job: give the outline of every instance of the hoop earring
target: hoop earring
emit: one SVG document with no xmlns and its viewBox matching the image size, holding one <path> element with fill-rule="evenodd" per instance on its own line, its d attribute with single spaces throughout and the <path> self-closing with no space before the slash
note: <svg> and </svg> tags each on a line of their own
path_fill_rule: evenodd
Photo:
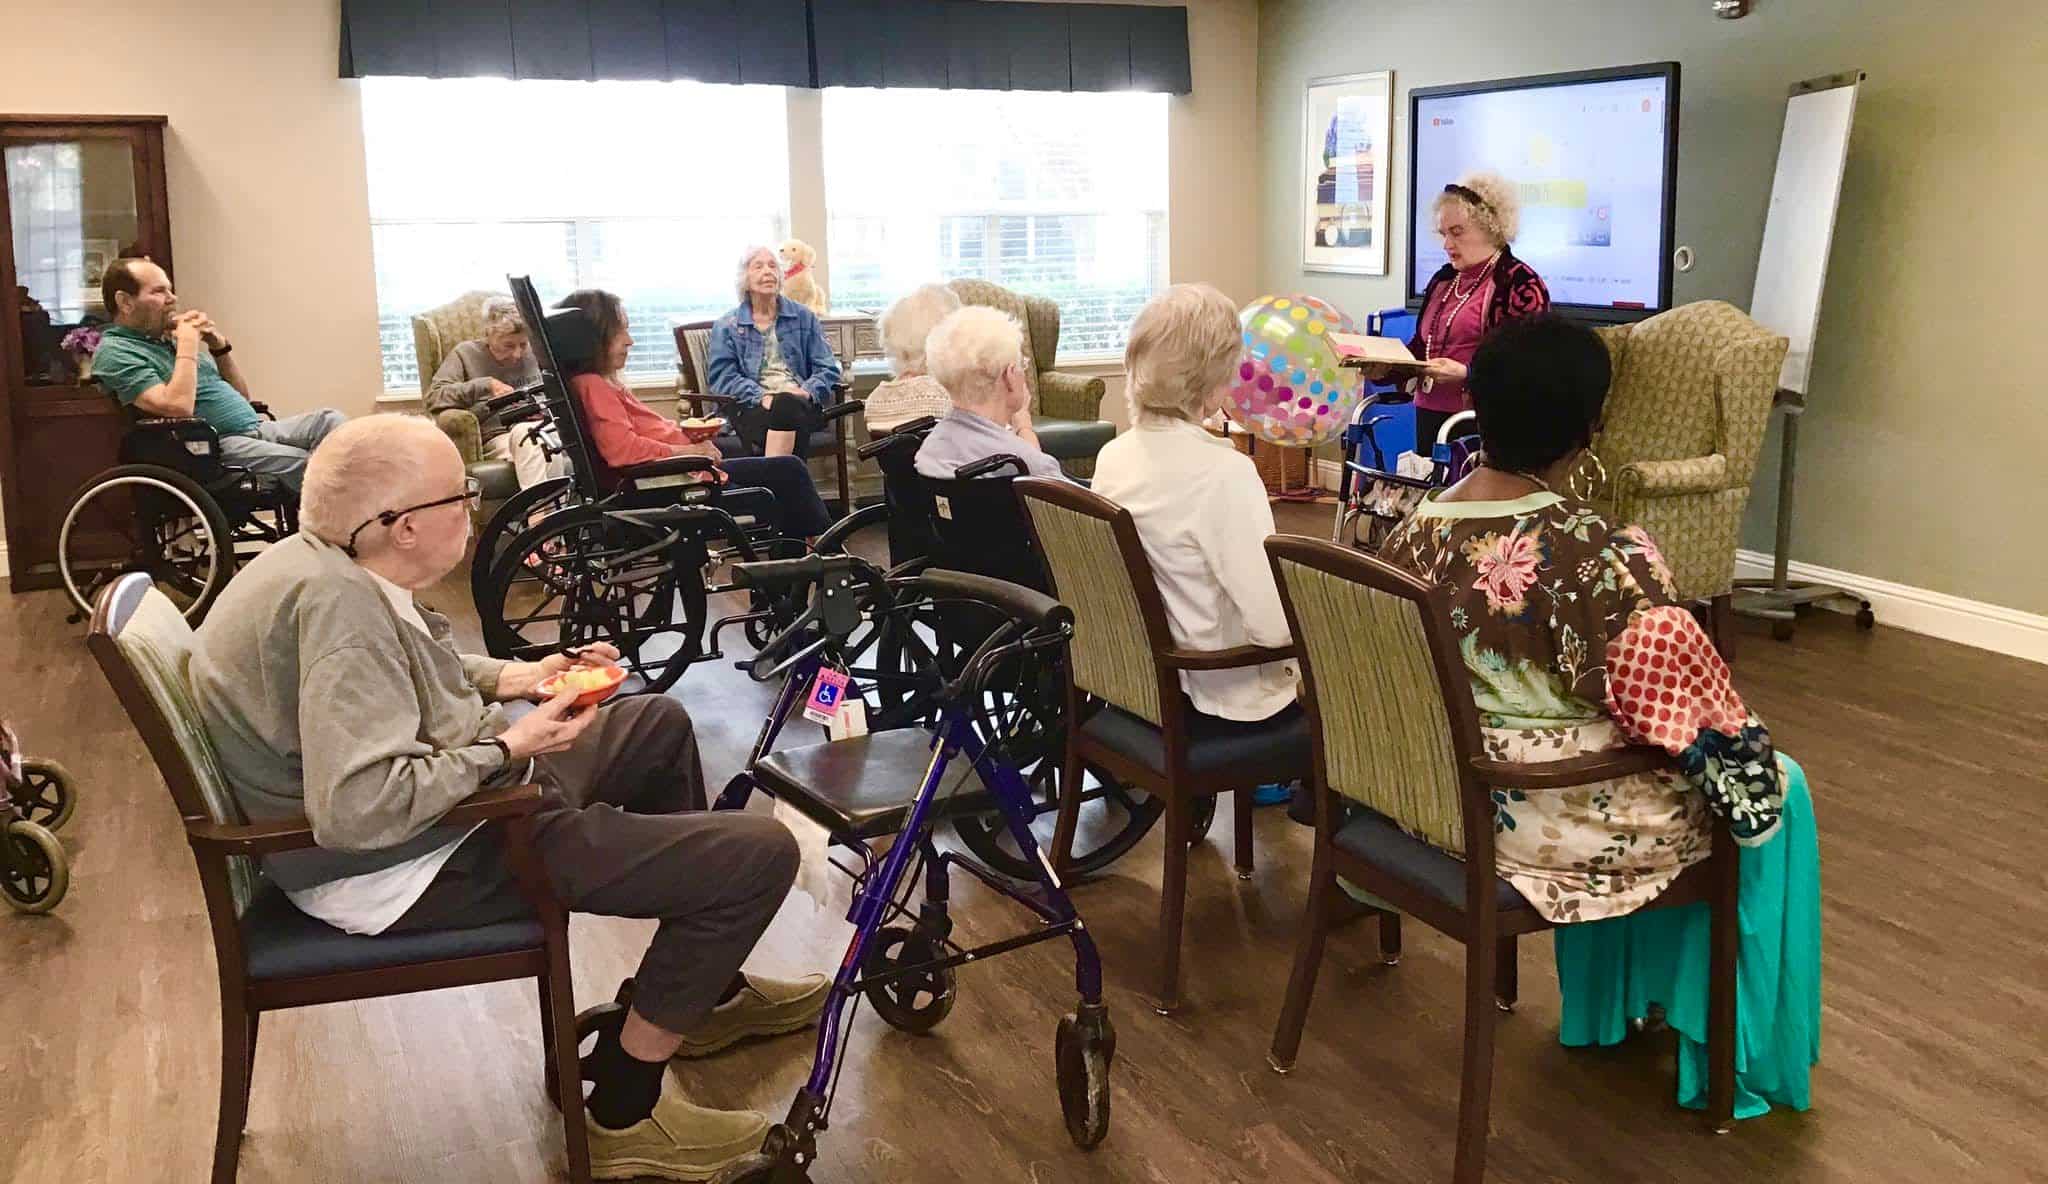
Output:
<svg viewBox="0 0 2048 1184">
<path fill-rule="evenodd" d="M 1582 454 L 1580 462 L 1573 468 L 1568 481 L 1568 488 L 1573 497 L 1582 501 L 1591 501 L 1599 491 L 1605 488 L 1608 482 L 1608 474 L 1598 454 L 1589 447 Z M 1586 481 L 1585 464 L 1590 459 L 1596 473 Z"/>
</svg>

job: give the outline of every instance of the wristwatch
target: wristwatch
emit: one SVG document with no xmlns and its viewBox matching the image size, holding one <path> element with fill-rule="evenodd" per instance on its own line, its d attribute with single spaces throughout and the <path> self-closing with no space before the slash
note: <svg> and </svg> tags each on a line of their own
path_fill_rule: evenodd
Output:
<svg viewBox="0 0 2048 1184">
<path fill-rule="evenodd" d="M 233 347 L 232 342 L 228 342 L 217 349 L 210 349 L 210 355 L 216 359 L 227 355 L 232 352 Z"/>
<path fill-rule="evenodd" d="M 489 737 L 479 742 L 482 744 L 494 746 L 501 752 L 501 764 L 509 765 L 512 759 L 508 745 L 501 739 L 497 737 Z"/>
</svg>

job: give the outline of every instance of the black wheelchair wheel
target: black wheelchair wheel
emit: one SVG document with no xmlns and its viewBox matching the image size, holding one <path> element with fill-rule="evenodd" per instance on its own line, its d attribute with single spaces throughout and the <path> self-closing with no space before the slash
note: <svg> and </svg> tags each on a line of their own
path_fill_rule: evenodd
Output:
<svg viewBox="0 0 2048 1184">
<path fill-rule="evenodd" d="M 914 1034 L 927 1034 L 945 1018 L 955 1003 L 955 975 L 952 967 L 941 967 L 899 977 L 866 987 L 867 998 L 878 1014 L 893 1027 Z M 903 926 L 888 926 L 875 933 L 862 958 L 862 976 L 876 975 L 928 962 L 943 956 L 943 946 L 919 930 Z"/>
<path fill-rule="evenodd" d="M 509 543 L 521 531 L 536 524 L 549 513 L 574 503 L 577 499 L 572 480 L 565 478 L 552 478 L 520 491 L 499 505 L 478 531 L 471 566 L 472 603 L 481 604 L 493 569 Z"/>
<path fill-rule="evenodd" d="M 937 692 L 949 674 L 949 663 L 931 612 L 913 607 L 882 615 L 869 623 L 864 632 L 848 640 L 849 669 L 861 685 L 868 705 L 870 731 L 883 731 L 909 726 L 933 724 L 937 717 Z"/>
<path fill-rule="evenodd" d="M 196 625 L 204 616 L 235 570 L 234 531 L 218 502 L 187 476 L 158 465 L 119 465 L 88 480 L 73 497 L 58 532 L 58 566 L 65 588 L 80 614 L 89 614 L 100 590 L 124 574 L 142 571 Z"/>
<path fill-rule="evenodd" d="M 63 766 L 53 761 L 26 758 L 22 765 L 22 782 L 10 791 L 15 805 L 27 820 L 38 824 L 53 832 L 63 827 L 75 813 L 76 799 L 73 780 Z"/>
<path fill-rule="evenodd" d="M 571 506 L 518 533 L 503 549 L 476 604 L 488 649 L 496 657 L 533 661 L 569 646 L 604 640 L 619 649 L 621 664 L 642 681 L 639 690 L 658 692 L 668 689 L 701 654 L 707 600 L 701 579 L 702 545 L 663 528 L 627 520 L 591 506 Z"/>
<path fill-rule="evenodd" d="M 32 914 L 48 912 L 64 899 L 69 885 L 68 860 L 58 839 L 45 828 L 32 822 L 17 820 L 7 824 L 5 835 L 6 851 L 0 853 L 0 894 L 15 911 Z"/>
<path fill-rule="evenodd" d="M 1108 1075 L 1115 1051 L 1115 1035 L 1106 1013 L 1098 1008 L 1090 1015 L 1069 1014 L 1058 1022 L 1055 1047 L 1056 1079 L 1066 1126 L 1074 1144 L 1085 1150 L 1096 1148 L 1107 1135 L 1110 1122 L 1111 1090 Z"/>
</svg>

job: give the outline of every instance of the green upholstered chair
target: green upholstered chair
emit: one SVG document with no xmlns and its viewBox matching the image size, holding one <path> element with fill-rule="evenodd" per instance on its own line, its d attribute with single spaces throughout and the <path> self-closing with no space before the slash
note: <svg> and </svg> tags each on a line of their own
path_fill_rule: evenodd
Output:
<svg viewBox="0 0 2048 1184">
<path fill-rule="evenodd" d="M 483 304 L 492 297 L 504 294 L 487 291 L 471 291 L 445 304 L 419 312 L 411 317 L 422 397 L 429 391 L 433 377 L 451 350 L 462 342 L 483 337 Z M 459 448 L 469 475 L 478 478 L 487 500 L 502 501 L 519 491 L 516 468 L 509 462 L 483 456 L 481 430 L 474 414 L 467 410 L 453 409 L 437 413 L 434 420 Z"/>
<path fill-rule="evenodd" d="M 92 619 L 89 648 L 147 746 L 173 797 L 196 863 L 212 931 L 221 1003 L 221 1087 L 212 1184 L 233 1184 L 247 1115 L 260 1015 L 266 1011 L 524 978 L 538 979 L 548 1090 L 563 1116 L 571 1180 L 588 1184 L 590 1168 L 575 1036 L 565 915 L 530 844 L 530 816 L 541 802 L 537 785 L 481 791 L 443 816 L 448 825 L 491 821 L 505 829 L 505 844 L 536 917 L 466 929 L 419 931 L 387 936 L 350 935 L 302 913 L 258 871 L 258 856 L 316 845 L 306 818 L 248 822 L 236 801 L 191 697 L 187 675 L 193 631 L 172 603 L 141 572 L 122 577 L 101 592 Z"/>
<path fill-rule="evenodd" d="M 1609 476 L 1597 495 L 1616 521 L 1646 527 L 1669 563 L 1682 597 L 1710 603 L 1714 640 L 1728 653 L 1736 546 L 1788 342 L 1725 302 L 1700 300 L 1635 323 L 1598 329 L 1613 358 L 1614 374 L 1595 448 Z"/>
<path fill-rule="evenodd" d="M 1024 327 L 1026 352 L 1033 362 L 1025 374 L 1033 396 L 1030 409 L 1043 451 L 1061 461 L 1063 469 L 1078 478 L 1092 476 L 1096 454 L 1114 435 L 1114 426 L 1099 418 L 1099 406 L 1107 387 L 1103 379 L 1059 372 L 1054 369 L 1060 329 L 1060 307 L 1049 298 L 1017 293 L 990 281 L 957 278 L 948 285 L 964 303 L 994 307 L 1008 313 Z"/>
<path fill-rule="evenodd" d="M 1285 1074 L 1294 1065 L 1328 930 L 1347 900 L 1338 878 L 1464 944 L 1466 964 L 1464 1056 L 1454 1175 L 1455 1184 L 1478 1184 L 1483 1179 L 1496 1012 L 1511 1010 L 1517 994 L 1516 936 L 1552 927 L 1495 869 L 1493 791 L 1544 793 L 1671 765 L 1661 749 L 1634 748 L 1545 763 L 1503 763 L 1484 757 L 1476 705 L 1449 619 L 1448 593 L 1348 547 L 1298 536 L 1273 536 L 1265 544 L 1298 649 L 1313 757 L 1316 838 L 1306 907 L 1294 967 L 1269 1057 L 1272 1068 Z M 1716 829 L 1711 858 L 1685 871 L 1649 908 L 1707 902 L 1712 910 L 1709 1117 L 1724 1131 L 1734 1116 L 1738 864 L 1734 840 L 1724 825 Z M 1378 909 L 1383 961 L 1398 960 L 1399 919 Z"/>
<path fill-rule="evenodd" d="M 1252 792 L 1258 785 L 1307 776 L 1306 729 L 1299 714 L 1257 724 L 1215 721 L 1194 711 L 1179 685 L 1181 671 L 1242 668 L 1288 658 L 1291 648 L 1247 646 L 1209 652 L 1179 649 L 1172 638 L 1158 586 L 1128 510 L 1070 482 L 1022 477 L 1014 484 L 1049 573 L 1052 593 L 1075 612 L 1075 633 L 1069 647 L 1068 719 L 1081 724 L 1069 727 L 1063 785 L 1080 785 L 1083 768 L 1106 770 L 1127 784 L 1164 798 L 1167 829 L 1161 896 L 1161 959 L 1157 1010 L 1167 1014 L 1180 1003 L 1180 953 L 1189 846 L 1201 838 L 1218 794 L 1235 790 L 1235 865 L 1242 879 L 1253 871 Z M 1053 843 L 1054 860 L 1063 866 L 1070 854 L 1078 815 L 1078 795 L 1063 795 Z"/>
</svg>

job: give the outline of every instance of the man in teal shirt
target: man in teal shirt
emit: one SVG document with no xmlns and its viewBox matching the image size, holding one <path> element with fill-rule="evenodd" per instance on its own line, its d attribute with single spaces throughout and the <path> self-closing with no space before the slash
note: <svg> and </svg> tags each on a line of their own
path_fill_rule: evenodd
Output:
<svg viewBox="0 0 2048 1184">
<path fill-rule="evenodd" d="M 93 377 L 123 402 L 150 416 L 202 418 L 218 432 L 224 462 L 278 478 L 296 492 L 312 449 L 346 417 L 327 408 L 277 421 L 262 420 L 249 400 L 247 383 L 231 355 L 232 346 L 203 311 L 180 311 L 167 274 L 149 259 L 124 258 L 111 263 L 102 280 L 104 306 L 114 319 L 93 356 Z"/>
</svg>

